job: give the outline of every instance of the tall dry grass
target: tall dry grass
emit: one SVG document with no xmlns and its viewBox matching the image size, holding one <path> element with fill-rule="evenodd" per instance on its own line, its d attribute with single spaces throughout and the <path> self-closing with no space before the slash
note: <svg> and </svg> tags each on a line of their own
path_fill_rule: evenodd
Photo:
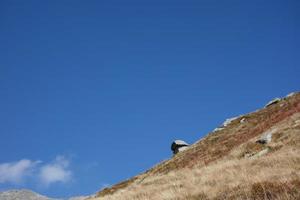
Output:
<svg viewBox="0 0 300 200">
<path fill-rule="evenodd" d="M 165 175 L 159 175 L 151 177 L 147 177 L 142 183 L 135 183 L 123 190 L 118 191 L 112 195 L 97 198 L 97 200 L 177 200 L 200 199 L 230 199 L 231 197 L 235 199 L 257 199 L 262 198 L 262 195 L 266 195 L 265 200 L 276 190 L 278 194 L 271 199 L 300 199 L 300 188 L 295 189 L 300 183 L 300 150 L 290 147 L 278 151 L 270 155 L 255 159 L 242 159 L 222 160 L 208 166 L 200 168 L 186 169 L 175 171 Z M 270 194 L 268 195 L 268 189 Z"/>
</svg>

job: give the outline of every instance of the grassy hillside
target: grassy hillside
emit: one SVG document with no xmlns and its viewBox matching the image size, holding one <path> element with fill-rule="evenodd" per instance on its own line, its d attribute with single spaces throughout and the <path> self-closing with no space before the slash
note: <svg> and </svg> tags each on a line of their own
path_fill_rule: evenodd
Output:
<svg viewBox="0 0 300 200">
<path fill-rule="evenodd" d="M 238 117 L 222 128 L 209 134 L 204 138 L 192 145 L 189 149 L 176 155 L 172 158 L 161 163 L 142 174 L 103 190 L 96 195 L 95 200 L 190 200 L 213 199 L 300 199 L 300 92 L 285 98 L 280 101 L 258 111 Z M 272 141 L 266 144 L 261 144 L 256 142 L 263 135 L 267 133 L 272 133 Z"/>
</svg>

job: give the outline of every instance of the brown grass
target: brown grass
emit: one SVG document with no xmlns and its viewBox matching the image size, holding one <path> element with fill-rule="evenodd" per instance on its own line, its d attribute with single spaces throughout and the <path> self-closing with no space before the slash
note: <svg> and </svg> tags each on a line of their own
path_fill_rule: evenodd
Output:
<svg viewBox="0 0 300 200">
<path fill-rule="evenodd" d="M 200 168 L 187 169 L 171 172 L 165 175 L 158 175 L 146 178 L 142 184 L 134 183 L 129 187 L 118 191 L 113 194 L 98 198 L 98 200 L 115 200 L 119 199 L 126 200 L 140 200 L 144 199 L 155 200 L 159 199 L 168 200 L 211 199 L 295 199 L 300 198 L 299 190 L 296 189 L 300 182 L 300 151 L 288 148 L 257 159 L 247 159 L 225 160 L 219 161 L 209 166 Z M 260 198 L 265 194 L 269 198 Z M 289 157 L 286 156 L 288 153 Z"/>
</svg>

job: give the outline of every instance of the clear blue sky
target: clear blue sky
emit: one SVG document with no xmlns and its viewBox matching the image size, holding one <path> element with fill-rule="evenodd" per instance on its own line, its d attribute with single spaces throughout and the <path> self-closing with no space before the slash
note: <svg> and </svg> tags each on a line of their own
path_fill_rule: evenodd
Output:
<svg viewBox="0 0 300 200">
<path fill-rule="evenodd" d="M 299 54 L 300 42 L 300 2 L 296 0 L 253 0 L 249 1 L 227 0 L 168 1 L 162 0 L 110 1 L 64 1 L 0 0 L 0 166 L 2 166 L 2 180 L 0 170 L 0 190 L 12 188 L 29 188 L 47 195 L 57 197 L 92 193 L 107 184 L 112 184 L 142 172 L 157 163 L 171 156 L 170 145 L 173 139 L 183 139 L 190 143 L 195 142 L 220 124 L 227 118 L 256 110 L 274 97 L 284 96 L 290 92 L 299 90 L 300 82 L 300 58 Z M 41 181 L 41 170 L 48 166 L 56 168 L 52 173 L 69 171 L 68 176 Z M 20 164 L 21 159 L 27 159 L 32 165 Z M 22 171 L 13 177 L 13 169 Z"/>
</svg>

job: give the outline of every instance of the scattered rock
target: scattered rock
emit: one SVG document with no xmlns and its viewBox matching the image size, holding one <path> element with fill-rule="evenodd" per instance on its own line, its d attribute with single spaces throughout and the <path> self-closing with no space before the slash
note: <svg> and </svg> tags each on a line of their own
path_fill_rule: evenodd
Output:
<svg viewBox="0 0 300 200">
<path fill-rule="evenodd" d="M 220 131 L 224 129 L 224 128 L 230 124 L 235 120 L 238 118 L 239 118 L 239 116 L 237 117 L 230 118 L 225 120 L 222 125 L 214 129 L 213 132 Z"/>
<path fill-rule="evenodd" d="M 276 98 L 272 100 L 265 105 L 265 109 L 266 108 L 281 101 L 281 98 Z"/>
<path fill-rule="evenodd" d="M 244 156 L 244 158 L 249 158 L 255 155 L 255 153 L 246 153 Z"/>
<path fill-rule="evenodd" d="M 189 144 L 182 140 L 176 140 L 172 143 L 171 148 L 172 152 L 173 150 L 173 154 L 176 154 L 185 150 L 188 148 Z"/>
<path fill-rule="evenodd" d="M 232 118 L 226 119 L 224 123 L 223 124 L 224 128 L 225 127 L 232 123 L 232 121 L 236 120 L 238 117 L 234 117 Z"/>
<path fill-rule="evenodd" d="M 290 93 L 285 97 L 288 97 L 286 98 L 291 97 L 295 95 L 297 93 L 294 92 Z"/>
<path fill-rule="evenodd" d="M 243 117 L 240 121 L 240 123 L 242 123 L 246 122 L 246 119 L 244 118 Z"/>
<path fill-rule="evenodd" d="M 275 130 L 271 131 L 270 131 L 263 134 L 260 139 L 256 141 L 256 143 L 265 144 L 269 143 L 269 141 L 270 143 L 272 139 L 272 135 L 274 131 Z"/>
<path fill-rule="evenodd" d="M 213 132 L 220 131 L 224 129 L 224 127 L 218 127 L 214 129 Z"/>
</svg>

